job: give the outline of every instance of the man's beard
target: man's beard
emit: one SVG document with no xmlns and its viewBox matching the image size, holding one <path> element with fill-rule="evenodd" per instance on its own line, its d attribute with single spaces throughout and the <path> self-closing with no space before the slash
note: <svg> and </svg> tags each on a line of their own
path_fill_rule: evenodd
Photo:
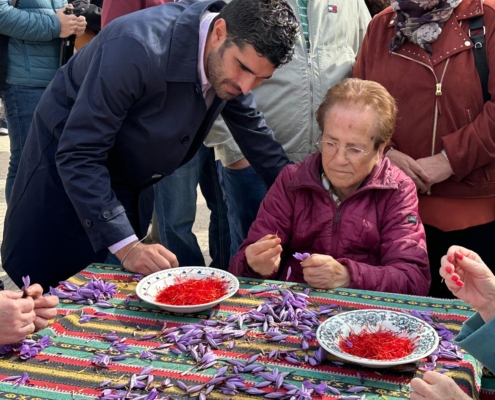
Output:
<svg viewBox="0 0 495 400">
<path fill-rule="evenodd" d="M 230 100 L 236 97 L 242 93 L 241 88 L 233 81 L 229 79 L 223 79 L 223 56 L 225 43 L 216 51 L 212 50 L 208 56 L 207 61 L 207 76 L 209 81 L 217 96 L 224 100 Z M 230 86 L 232 91 L 233 89 L 239 92 L 232 95 L 225 87 Z"/>
</svg>

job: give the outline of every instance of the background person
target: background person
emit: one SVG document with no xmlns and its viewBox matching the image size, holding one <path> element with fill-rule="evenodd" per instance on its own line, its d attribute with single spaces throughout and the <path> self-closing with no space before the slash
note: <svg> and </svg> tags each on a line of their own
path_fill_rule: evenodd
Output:
<svg viewBox="0 0 495 400">
<path fill-rule="evenodd" d="M 65 38 L 74 34 L 78 36 L 83 34 L 86 26 L 85 18 L 63 13 L 67 4 L 67 0 L 20 0 L 16 7 L 11 6 L 11 0 L 0 0 L 0 33 L 9 37 L 7 57 L 7 69 L 6 84 L 3 95 L 3 99 L 8 127 L 8 132 L 10 140 L 10 158 L 5 191 L 6 201 L 9 201 L 24 146 L 35 109 L 45 89 L 55 74 L 59 66 L 60 49 L 61 43 L 60 38 Z"/>
<path fill-rule="evenodd" d="M 476 314 L 467 320 L 456 338 L 454 342 L 471 354 L 493 372 L 495 372 L 495 348 L 493 344 L 495 336 L 495 277 L 489 268 L 476 253 L 465 248 L 457 246 L 451 246 L 441 261 L 440 275 L 445 279 L 445 284 L 454 296 L 464 301 L 477 310 Z M 415 378 L 411 381 L 411 400 L 458 400 L 471 399 L 451 378 L 433 371 L 425 372 L 423 379 Z"/>
<path fill-rule="evenodd" d="M 397 101 L 399 112 L 395 131 L 384 153 L 391 161 L 413 179 L 419 191 L 419 212 L 425 227 L 430 264 L 435 266 L 454 242 L 477 252 L 491 268 L 495 268 L 495 253 L 491 251 L 495 228 L 495 104 L 491 99 L 485 103 L 473 52 L 473 44 L 469 34 L 471 18 L 482 16 L 484 29 L 471 31 L 473 36 L 486 31 L 486 52 L 489 71 L 495 71 L 495 0 L 440 0 L 436 1 L 396 0 L 391 7 L 375 17 L 370 24 L 353 73 L 355 77 L 375 81 L 383 85 Z M 451 297 L 451 292 L 442 284 L 438 270 L 433 268 L 430 296 Z M 495 74 L 489 73 L 488 93 L 495 94 Z"/>
<path fill-rule="evenodd" d="M 346 79 L 329 90 L 317 112 L 318 125 L 323 133 L 319 143 L 320 153 L 311 154 L 302 163 L 288 166 L 282 171 L 261 205 L 259 213 L 237 255 L 233 259 L 229 269 L 234 275 L 306 283 L 314 287 L 327 289 L 341 287 L 407 294 L 425 295 L 429 288 L 430 276 L 423 228 L 417 214 L 417 196 L 414 182 L 382 156 L 384 148 L 394 129 L 397 110 L 394 100 L 382 86 L 376 83 L 357 79 Z M 310 253 L 311 257 L 301 262 L 293 257 L 294 252 Z"/>
</svg>

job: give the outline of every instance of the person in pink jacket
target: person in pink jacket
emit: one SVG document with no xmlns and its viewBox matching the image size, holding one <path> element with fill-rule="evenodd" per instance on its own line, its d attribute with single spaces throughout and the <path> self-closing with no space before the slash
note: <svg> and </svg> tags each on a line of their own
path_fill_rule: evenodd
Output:
<svg viewBox="0 0 495 400">
<path fill-rule="evenodd" d="M 322 133 L 317 145 L 320 152 L 314 153 L 298 164 L 287 166 L 280 174 L 262 203 L 256 219 L 240 249 L 231 262 L 229 271 L 240 276 L 306 283 L 316 288 L 330 289 L 339 287 L 417 295 L 427 295 L 430 283 L 430 274 L 423 227 L 418 214 L 418 200 L 415 185 L 409 177 L 383 157 L 383 151 L 394 130 L 397 110 L 394 100 L 384 87 L 375 82 L 356 79 L 346 79 L 329 90 L 317 112 L 317 120 Z M 295 252 L 311 254 L 301 262 L 293 256 Z"/>
</svg>

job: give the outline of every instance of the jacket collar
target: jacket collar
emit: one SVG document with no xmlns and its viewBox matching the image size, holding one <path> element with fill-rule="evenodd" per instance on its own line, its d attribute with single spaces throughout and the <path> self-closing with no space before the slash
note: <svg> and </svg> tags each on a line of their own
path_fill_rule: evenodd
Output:
<svg viewBox="0 0 495 400">
<path fill-rule="evenodd" d="M 224 7 L 226 3 L 222 1 L 210 1 L 203 2 L 192 2 L 179 16 L 175 22 L 172 34 L 166 75 L 165 79 L 169 82 L 190 82 L 194 83 L 198 82 L 198 58 L 199 36 L 200 18 L 204 11 L 218 12 Z"/>
<path fill-rule="evenodd" d="M 473 45 L 469 37 L 462 28 L 461 24 L 469 24 L 468 19 L 483 15 L 483 0 L 463 0 L 455 10 L 450 18 L 445 24 L 442 32 L 437 40 L 432 45 L 433 56 L 430 58 L 426 51 L 419 46 L 406 40 L 399 50 L 395 53 L 401 56 L 415 60 L 429 65 L 433 67 L 439 64 L 459 52 L 472 49 Z M 389 7 L 390 20 L 388 26 L 390 28 L 395 28 L 395 18 L 396 14 Z"/>
<path fill-rule="evenodd" d="M 304 188 L 309 188 L 314 190 L 325 191 L 321 180 L 320 169 L 322 162 L 322 158 L 321 153 L 317 152 L 309 155 L 300 163 L 292 181 L 287 187 L 288 191 Z M 379 164 L 375 166 L 356 193 L 368 189 L 398 189 L 398 183 L 392 175 L 392 171 L 390 162 L 388 158 L 384 157 Z"/>
</svg>

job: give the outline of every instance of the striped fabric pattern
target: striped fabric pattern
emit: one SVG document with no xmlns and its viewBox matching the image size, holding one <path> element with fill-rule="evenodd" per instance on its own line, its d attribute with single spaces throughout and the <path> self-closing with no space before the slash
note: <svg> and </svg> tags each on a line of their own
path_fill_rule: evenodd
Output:
<svg viewBox="0 0 495 400">
<path fill-rule="evenodd" d="M 93 306 L 76 304 L 69 300 L 61 300 L 57 321 L 36 336 L 51 335 L 53 343 L 35 358 L 23 362 L 11 355 L 0 357 L 0 380 L 8 376 L 17 375 L 27 372 L 30 378 L 30 385 L 16 386 L 7 382 L 0 382 L 0 398 L 70 400 L 95 399 L 100 393 L 99 384 L 108 379 L 124 383 L 132 374 L 151 364 L 154 368 L 155 383 L 169 378 L 174 382 L 181 379 L 188 386 L 207 382 L 215 374 L 215 368 L 197 372 L 187 372 L 195 362 L 186 354 L 176 355 L 170 352 L 159 353 L 154 361 L 139 359 L 139 353 L 144 350 L 150 350 L 162 343 L 158 338 L 140 340 L 140 336 L 151 333 L 158 333 L 166 321 L 168 327 L 194 323 L 210 318 L 210 310 L 197 314 L 172 314 L 140 301 L 135 296 L 136 283 L 131 275 L 117 266 L 103 265 L 93 265 L 69 280 L 78 285 L 86 284 L 92 276 L 118 284 L 119 293 L 110 301 L 116 308 L 103 309 Z M 307 363 L 292 365 L 285 361 L 272 361 L 263 356 L 257 360 L 271 369 L 278 368 L 280 372 L 291 372 L 285 382 L 300 386 L 305 379 L 317 384 L 324 381 L 342 391 L 361 385 L 357 373 L 364 377 L 365 390 L 359 395 L 366 394 L 368 399 L 404 399 L 409 397 L 408 384 L 413 377 L 423 375 L 420 370 L 410 371 L 412 364 L 378 371 L 350 364 L 339 366 L 328 362 L 312 367 Z M 335 304 L 345 311 L 367 308 L 378 308 L 398 310 L 433 310 L 435 322 L 442 323 L 455 334 L 459 331 L 462 324 L 474 311 L 459 301 L 340 289 L 332 290 L 312 289 L 309 295 L 314 306 Z M 236 340 L 236 345 L 231 350 L 225 344 L 213 351 L 223 359 L 247 360 L 250 356 L 263 352 L 267 354 L 275 348 L 295 352 L 302 358 L 305 354 L 300 348 L 301 338 L 290 335 L 284 343 L 268 342 L 260 332 L 250 331 L 247 338 Z M 275 282 L 240 278 L 240 291 L 234 296 L 221 304 L 213 318 L 224 318 L 232 314 L 246 313 L 266 300 L 263 294 L 253 294 L 249 291 Z M 478 398 L 481 375 L 479 364 L 468 353 L 462 362 L 443 360 L 447 363 L 458 363 L 458 368 L 446 372 L 474 398 Z M 90 361 L 97 350 L 106 351 L 111 345 L 101 337 L 114 331 L 120 338 L 126 338 L 131 357 L 121 361 L 112 361 L 107 368 L 96 368 Z M 95 318 L 84 324 L 79 323 L 81 313 L 92 314 L 102 310 L 106 315 Z M 175 386 L 163 392 L 175 398 L 191 398 Z M 221 393 L 213 391 L 207 399 L 226 398 Z M 301 291 L 306 288 L 297 284 L 286 284 L 296 291 Z M 240 393 L 234 399 L 252 399 L 255 397 Z M 310 354 L 319 347 L 317 342 L 310 342 Z M 255 383 L 255 378 L 249 374 L 242 375 L 250 383 Z M 334 395 L 328 394 L 321 399 L 335 399 Z M 443 361 L 439 360 L 437 368 L 442 368 Z M 132 296 L 131 301 L 126 302 L 127 296 Z M 330 361 L 336 359 L 329 356 Z"/>
</svg>

